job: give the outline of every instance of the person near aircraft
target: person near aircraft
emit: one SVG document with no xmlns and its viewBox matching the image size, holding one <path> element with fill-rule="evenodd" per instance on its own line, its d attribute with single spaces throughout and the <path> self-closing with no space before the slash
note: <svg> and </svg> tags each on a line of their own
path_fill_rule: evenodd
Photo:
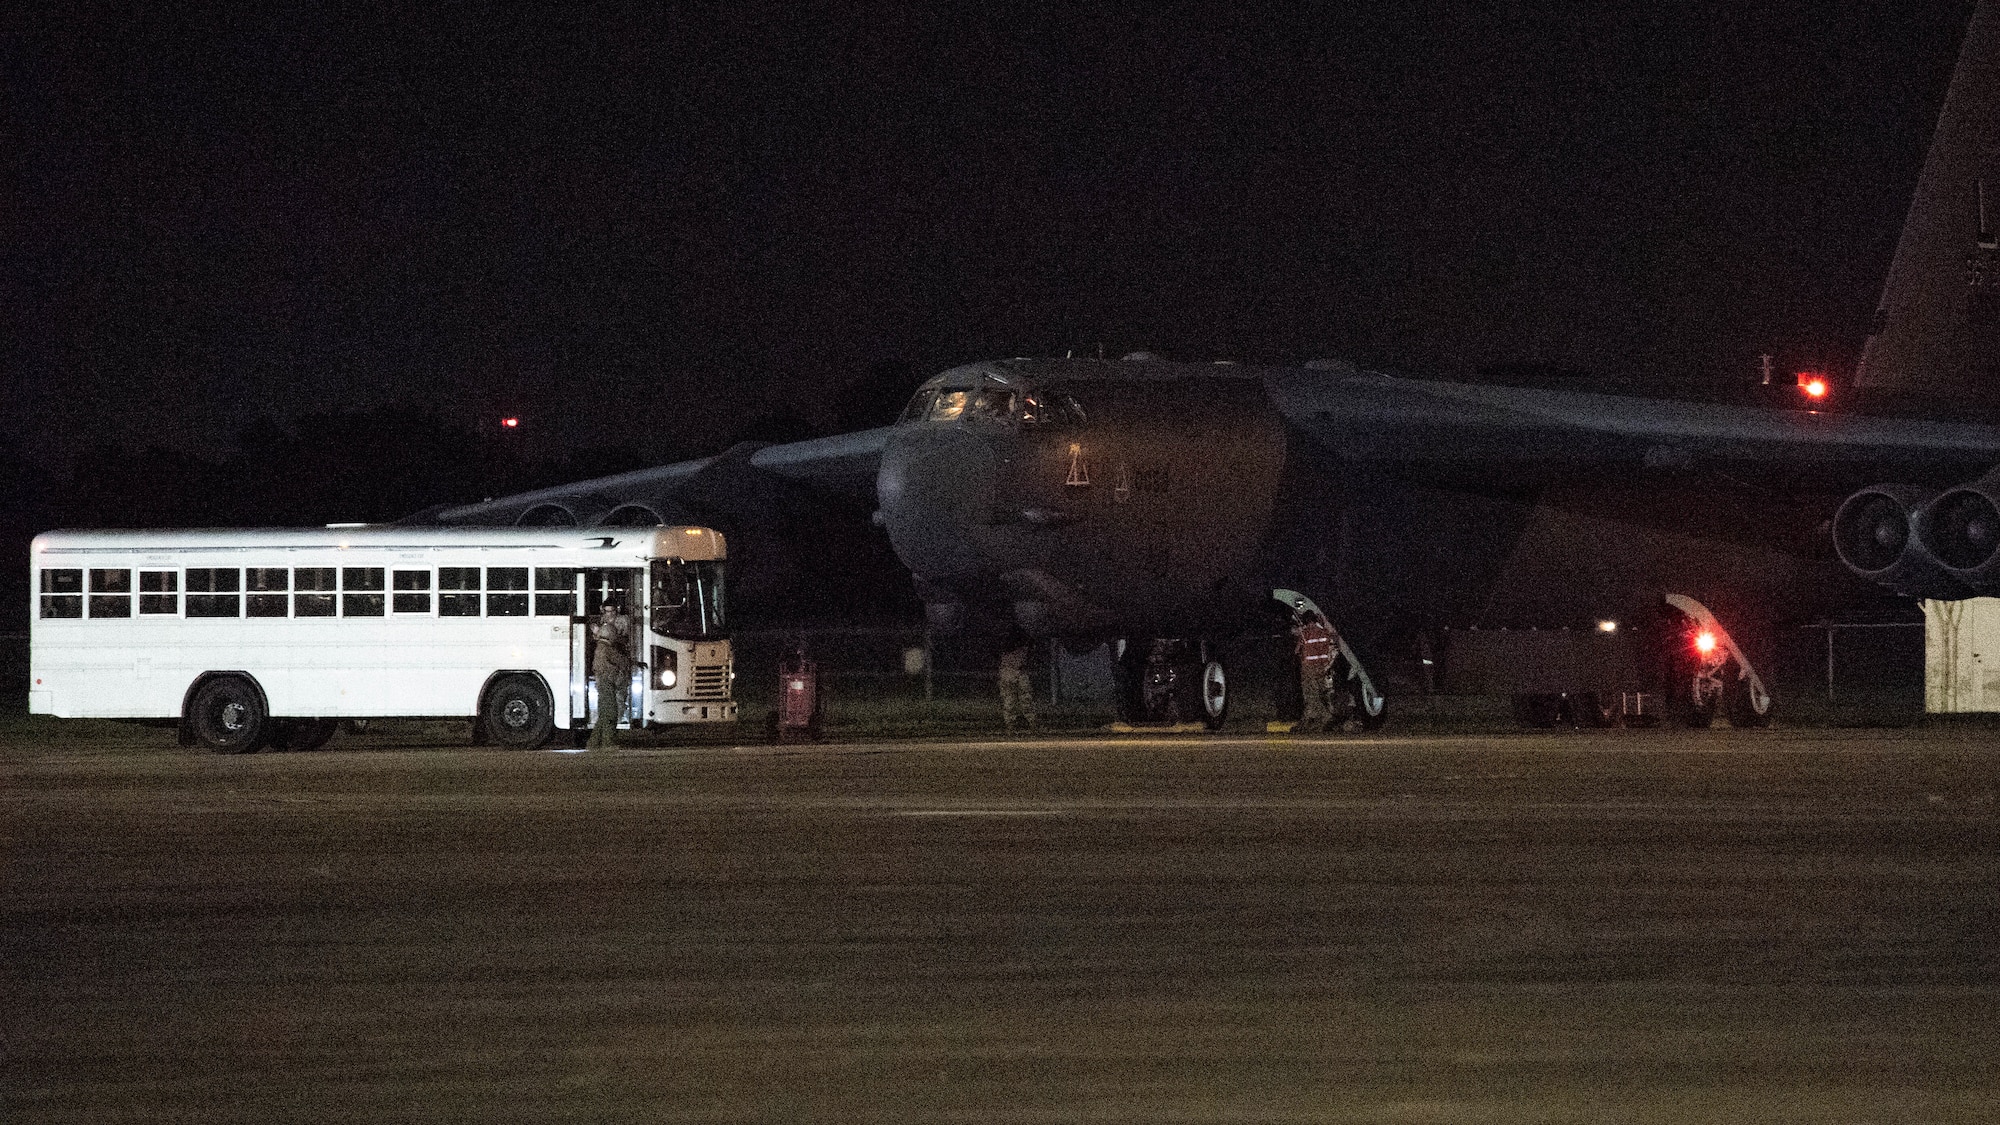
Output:
<svg viewBox="0 0 2000 1125">
<path fill-rule="evenodd" d="M 1319 616 L 1310 612 L 1304 601 L 1294 604 L 1292 629 L 1300 682 L 1302 709 L 1301 719 L 1294 729 L 1301 732 L 1321 731 L 1328 728 L 1332 717 L 1327 701 L 1333 664 L 1333 634 L 1327 623 Z"/>
<path fill-rule="evenodd" d="M 1031 650 L 1031 643 L 1024 633 L 1017 632 L 1010 638 L 1009 647 L 1000 655 L 998 669 L 998 686 L 1004 726 L 1010 731 L 1014 730 L 1018 720 L 1031 730 L 1037 725 L 1032 684 L 1026 669 Z"/>
</svg>

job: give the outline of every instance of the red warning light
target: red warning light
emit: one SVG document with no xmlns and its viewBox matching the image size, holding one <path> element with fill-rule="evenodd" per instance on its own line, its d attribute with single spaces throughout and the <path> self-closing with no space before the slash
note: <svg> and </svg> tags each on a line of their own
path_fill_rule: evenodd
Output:
<svg viewBox="0 0 2000 1125">
<path fill-rule="evenodd" d="M 515 416 L 509 416 L 501 419 L 500 423 L 503 427 L 511 429 L 519 427 L 520 419 Z"/>
<path fill-rule="evenodd" d="M 1712 632 L 1702 631 L 1694 638 L 1694 644 L 1697 651 L 1705 655 L 1713 652 L 1717 645 L 1717 638 Z"/>
<path fill-rule="evenodd" d="M 1820 374 L 1808 372 L 1802 372 L 1797 377 L 1797 385 L 1802 393 L 1815 400 L 1823 398 L 1827 393 L 1829 388 L 1826 378 Z"/>
</svg>

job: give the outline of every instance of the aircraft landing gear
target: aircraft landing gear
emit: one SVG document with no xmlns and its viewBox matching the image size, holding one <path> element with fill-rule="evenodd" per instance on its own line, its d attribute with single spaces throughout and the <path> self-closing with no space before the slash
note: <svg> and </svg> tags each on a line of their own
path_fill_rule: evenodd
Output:
<svg viewBox="0 0 2000 1125">
<path fill-rule="evenodd" d="M 1349 721 L 1357 724 L 1362 731 L 1377 731 L 1386 723 L 1387 700 L 1375 687 L 1358 662 L 1354 662 L 1342 641 L 1343 657 L 1336 661 L 1335 677 L 1337 683 L 1344 683 L 1351 709 Z"/>
<path fill-rule="evenodd" d="M 1198 722 L 1211 731 L 1220 730 L 1226 721 L 1229 707 L 1229 681 L 1227 667 L 1212 642 L 1164 638 L 1140 638 L 1117 641 L 1120 682 L 1118 717 L 1122 723 L 1177 727 Z"/>
<path fill-rule="evenodd" d="M 1685 639 L 1689 662 L 1681 680 L 1681 719 L 1690 728 L 1708 728 L 1720 714 L 1736 727 L 1762 727 L 1770 724 L 1772 701 L 1763 681 L 1735 641 L 1706 607 L 1691 597 L 1669 593 L 1663 599 L 1692 623 Z"/>
<path fill-rule="evenodd" d="M 1226 720 L 1229 702 L 1227 671 L 1220 657 L 1210 651 L 1210 646 L 1204 642 L 1202 646 L 1199 691 L 1202 721 L 1209 731 L 1221 730 Z"/>
<path fill-rule="evenodd" d="M 1317 621 L 1330 635 L 1335 654 L 1325 687 L 1329 729 L 1351 727 L 1365 731 L 1379 730 L 1386 721 L 1387 701 L 1377 688 L 1352 649 L 1311 599 L 1295 591 L 1279 588 L 1273 591 L 1273 598 L 1295 614 Z"/>
<path fill-rule="evenodd" d="M 1721 706 L 1724 689 L 1720 662 L 1701 662 L 1693 669 L 1686 687 L 1686 695 L 1681 717 L 1684 725 L 1692 729 L 1706 729 L 1712 726 Z"/>
</svg>

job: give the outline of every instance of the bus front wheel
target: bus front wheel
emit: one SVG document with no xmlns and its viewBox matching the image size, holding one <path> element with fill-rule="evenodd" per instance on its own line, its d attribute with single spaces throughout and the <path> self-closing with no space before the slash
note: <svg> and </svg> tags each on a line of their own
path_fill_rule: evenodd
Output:
<svg viewBox="0 0 2000 1125">
<path fill-rule="evenodd" d="M 537 681 L 521 676 L 510 676 L 497 683 L 488 695 L 483 715 L 485 729 L 494 742 L 511 749 L 535 749 L 547 743 L 553 735 L 552 705 L 546 692 Z"/>
<path fill-rule="evenodd" d="M 269 722 L 261 696 L 254 686 L 240 677 L 224 676 L 210 681 L 197 692 L 189 708 L 189 722 L 197 742 L 217 753 L 240 754 L 254 752 L 262 743 Z"/>
</svg>

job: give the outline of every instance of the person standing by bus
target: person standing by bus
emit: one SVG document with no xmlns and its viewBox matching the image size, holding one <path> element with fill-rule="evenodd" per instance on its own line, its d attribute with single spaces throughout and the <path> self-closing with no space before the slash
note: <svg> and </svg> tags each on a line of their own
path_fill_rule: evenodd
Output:
<svg viewBox="0 0 2000 1125">
<path fill-rule="evenodd" d="M 1302 600 L 1293 607 L 1293 631 L 1295 641 L 1295 652 L 1300 678 L 1302 709 L 1301 719 L 1294 729 L 1301 732 L 1326 730 L 1332 719 L 1327 700 L 1333 663 L 1333 633 L 1326 621 L 1317 614 L 1310 613 Z"/>
<path fill-rule="evenodd" d="M 632 673 L 636 663 L 631 650 L 632 621 L 618 601 L 606 600 L 593 633 L 595 642 L 592 669 L 598 688 L 598 716 L 587 744 L 587 750 L 615 749 L 617 724 L 628 710 Z"/>
</svg>

